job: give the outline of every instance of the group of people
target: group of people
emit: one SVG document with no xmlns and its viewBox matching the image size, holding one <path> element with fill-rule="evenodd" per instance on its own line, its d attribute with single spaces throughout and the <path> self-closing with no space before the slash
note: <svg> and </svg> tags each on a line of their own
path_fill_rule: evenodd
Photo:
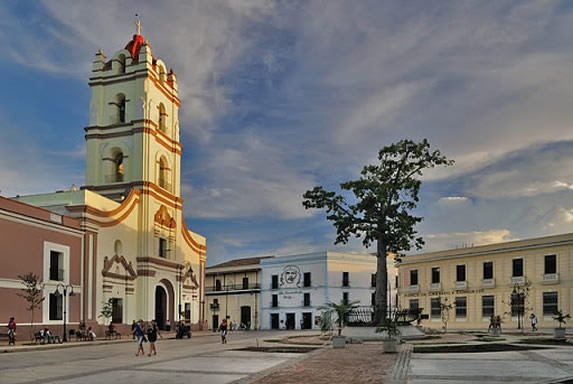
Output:
<svg viewBox="0 0 573 384">
<path fill-rule="evenodd" d="M 86 328 L 85 322 L 81 321 L 79 326 L 79 330 L 77 331 L 76 332 L 76 336 L 79 339 L 94 341 L 98 338 L 94 330 L 90 327 Z"/>
<path fill-rule="evenodd" d="M 487 331 L 491 331 L 492 327 L 494 329 L 499 328 L 500 332 L 501 330 L 501 317 L 492 315 L 490 318 L 490 323 Z M 535 313 L 531 313 L 529 317 L 531 325 L 532 332 L 534 332 L 538 330 L 537 326 L 538 320 L 537 315 L 536 317 Z"/>
<path fill-rule="evenodd" d="M 144 343 L 149 342 L 149 351 L 148 356 L 155 355 L 157 354 L 156 343 L 158 335 L 162 339 L 156 320 L 152 320 L 147 326 L 141 318 L 138 322 L 133 321 L 132 328 L 132 333 L 137 342 L 137 350 L 135 356 L 145 356 Z"/>
</svg>

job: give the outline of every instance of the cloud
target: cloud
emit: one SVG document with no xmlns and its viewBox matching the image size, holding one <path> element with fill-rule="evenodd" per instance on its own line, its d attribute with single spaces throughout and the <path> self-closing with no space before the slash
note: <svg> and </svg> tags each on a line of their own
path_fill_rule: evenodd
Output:
<svg viewBox="0 0 573 384">
<path fill-rule="evenodd" d="M 492 244 L 511 241 L 519 239 L 514 238 L 509 230 L 505 229 L 494 229 L 486 231 L 464 232 L 438 233 L 430 234 L 425 235 L 426 246 L 423 247 L 423 252 L 430 252 L 453 249 L 464 248 L 482 245 Z"/>
</svg>

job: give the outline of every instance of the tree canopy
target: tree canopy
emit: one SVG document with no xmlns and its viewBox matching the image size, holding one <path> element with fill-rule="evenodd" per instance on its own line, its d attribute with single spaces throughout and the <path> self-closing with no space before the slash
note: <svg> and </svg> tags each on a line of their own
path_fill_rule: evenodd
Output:
<svg viewBox="0 0 573 384">
<path fill-rule="evenodd" d="M 416 208 L 419 201 L 418 195 L 421 187 L 423 171 L 436 166 L 451 166 L 454 160 L 449 160 L 437 150 L 431 150 L 429 140 L 423 139 L 420 143 L 409 140 L 402 140 L 384 147 L 378 153 L 378 164 L 364 166 L 358 179 L 341 183 L 340 190 L 352 192 L 354 198 L 352 202 L 348 202 L 344 194 L 326 190 L 320 185 L 303 193 L 303 206 L 307 209 L 315 208 L 325 210 L 327 219 L 333 222 L 337 233 L 335 244 L 346 244 L 351 237 L 362 238 L 362 242 L 365 247 L 377 243 L 377 270 L 374 321 L 377 325 L 385 318 L 387 310 L 387 269 L 386 258 L 389 253 L 399 254 L 415 247 L 419 250 L 424 243 L 422 237 L 416 237 L 415 225 L 422 221 L 422 217 L 412 215 L 411 211 Z"/>
</svg>

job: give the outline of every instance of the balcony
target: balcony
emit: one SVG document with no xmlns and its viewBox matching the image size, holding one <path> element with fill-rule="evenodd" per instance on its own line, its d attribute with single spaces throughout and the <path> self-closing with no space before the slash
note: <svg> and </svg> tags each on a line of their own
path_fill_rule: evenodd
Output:
<svg viewBox="0 0 573 384">
<path fill-rule="evenodd" d="M 468 285 L 468 282 L 466 281 L 456 281 L 455 284 L 455 288 L 458 289 L 467 289 Z"/>
<path fill-rule="evenodd" d="M 410 292 L 410 293 L 414 292 L 418 292 L 420 291 L 419 286 L 420 285 L 411 285 L 407 287 L 406 288 L 406 292 Z"/>
<path fill-rule="evenodd" d="M 495 280 L 493 279 L 484 279 L 482 280 L 481 281 L 481 286 L 484 288 L 495 288 Z"/>
<path fill-rule="evenodd" d="M 557 273 L 553 273 L 551 274 L 543 274 L 542 276 L 544 285 L 545 284 L 550 284 L 559 283 L 559 274 Z"/>
<path fill-rule="evenodd" d="M 435 291 L 441 290 L 441 283 L 437 282 L 439 283 L 431 283 L 430 286 L 430 290 Z"/>
<path fill-rule="evenodd" d="M 256 290 L 260 290 L 260 284 L 258 283 L 252 283 L 245 287 L 241 284 L 236 285 L 232 287 L 225 288 L 224 286 L 219 287 L 213 286 L 208 286 L 205 288 L 205 292 L 208 293 L 217 293 L 224 294 L 228 292 L 251 291 Z"/>
<path fill-rule="evenodd" d="M 511 278 L 510 284 L 514 285 L 515 284 L 525 284 L 526 280 L 524 276 L 515 276 Z"/>
</svg>

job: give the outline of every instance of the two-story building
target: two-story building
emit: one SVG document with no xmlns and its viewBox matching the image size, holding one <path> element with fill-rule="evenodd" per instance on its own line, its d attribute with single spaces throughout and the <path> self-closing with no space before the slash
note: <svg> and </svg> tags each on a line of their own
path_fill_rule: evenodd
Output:
<svg viewBox="0 0 573 384">
<path fill-rule="evenodd" d="M 423 308 L 422 312 L 430 318 L 423 321 L 422 325 L 442 329 L 444 312 L 451 312 L 448 318 L 448 328 L 475 329 L 487 329 L 491 315 L 501 317 L 505 327 L 529 327 L 528 318 L 532 312 L 538 316 L 540 327 L 553 327 L 557 325 L 553 318 L 555 311 L 560 310 L 569 314 L 573 309 L 572 301 L 573 285 L 573 233 L 510 242 L 405 256 L 399 267 L 399 303 L 406 308 Z M 446 306 L 451 306 L 450 311 L 443 311 Z"/>
<path fill-rule="evenodd" d="M 224 318 L 231 322 L 233 328 L 253 329 L 255 330 L 260 328 L 259 320 L 261 283 L 261 261 L 274 257 L 272 256 L 265 256 L 233 260 L 206 268 L 206 288 L 207 316 L 210 328 L 216 329 Z"/>
<path fill-rule="evenodd" d="M 315 253 L 277 257 L 262 260 L 261 313 L 261 329 L 319 329 L 322 309 L 328 302 L 359 301 L 359 305 L 363 307 L 372 307 L 374 300 L 376 264 L 376 257 L 368 254 L 359 254 L 328 252 Z"/>
</svg>

